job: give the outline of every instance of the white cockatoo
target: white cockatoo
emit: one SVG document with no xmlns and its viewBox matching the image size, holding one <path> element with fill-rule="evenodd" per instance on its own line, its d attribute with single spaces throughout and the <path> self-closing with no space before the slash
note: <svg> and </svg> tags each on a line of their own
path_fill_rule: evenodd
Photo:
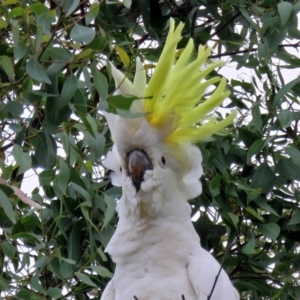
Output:
<svg viewBox="0 0 300 300">
<path fill-rule="evenodd" d="M 114 275 L 102 294 L 102 300 L 218 300 L 237 300 L 239 296 L 227 275 L 213 256 L 201 247 L 199 237 L 194 229 L 190 218 L 191 210 L 188 200 L 199 195 L 202 189 L 199 179 L 203 172 L 201 164 L 202 157 L 199 149 L 191 143 L 205 139 L 218 132 L 233 121 L 235 113 L 231 113 L 227 118 L 219 122 L 208 114 L 229 95 L 224 78 L 216 77 L 205 80 L 205 76 L 223 63 L 219 61 L 205 65 L 211 49 L 199 46 L 197 57 L 193 58 L 194 45 L 191 39 L 185 49 L 176 52 L 176 47 L 181 38 L 181 32 L 185 24 L 181 23 L 175 28 L 174 20 L 170 19 L 169 31 L 163 51 L 151 79 L 147 85 L 145 69 L 138 57 L 136 63 L 136 71 L 133 83 L 111 64 L 111 70 L 117 90 L 117 94 L 137 96 L 131 107 L 131 112 L 140 117 L 126 118 L 115 114 L 104 112 L 114 141 L 112 151 L 108 153 L 103 163 L 105 167 L 112 170 L 111 175 L 112 184 L 122 187 L 122 196 L 117 205 L 119 220 L 116 230 L 106 248 L 116 266 Z M 205 101 L 204 95 L 207 88 L 217 83 L 217 87 Z"/>
</svg>

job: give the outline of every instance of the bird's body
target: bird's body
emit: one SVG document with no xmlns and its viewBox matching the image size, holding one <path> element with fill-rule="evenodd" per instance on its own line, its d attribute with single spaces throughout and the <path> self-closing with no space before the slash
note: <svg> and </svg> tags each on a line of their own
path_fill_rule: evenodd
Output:
<svg viewBox="0 0 300 300">
<path fill-rule="evenodd" d="M 232 116 L 218 123 L 208 122 L 202 126 L 202 131 L 197 127 L 192 127 L 194 114 L 187 117 L 190 104 L 192 110 L 196 103 L 184 90 L 176 90 L 170 81 L 182 81 L 181 76 L 186 76 L 179 70 L 189 71 L 189 61 L 192 50 L 190 43 L 171 72 L 172 63 L 168 66 L 170 74 L 164 77 L 165 83 L 156 79 L 156 86 L 151 82 L 139 92 L 138 87 L 146 84 L 144 70 L 138 59 L 135 81 L 132 83 L 112 65 L 112 72 L 119 93 L 141 97 L 154 94 L 155 102 L 135 101 L 131 108 L 132 112 L 144 113 L 150 110 L 151 115 L 127 119 L 109 113 L 105 113 L 115 144 L 103 163 L 108 168 L 112 170 L 111 178 L 114 185 L 122 187 L 123 193 L 117 205 L 119 220 L 116 230 L 106 249 L 116 264 L 115 273 L 102 295 L 102 300 L 238 300 L 239 296 L 227 276 L 213 256 L 201 247 L 199 238 L 191 222 L 191 209 L 187 200 L 197 196 L 203 191 L 199 179 L 202 174 L 202 157 L 199 149 L 188 140 L 194 141 L 218 131 L 232 121 Z M 226 84 L 222 85 L 212 97 L 211 104 L 204 102 L 203 109 L 198 112 L 204 114 L 228 95 L 224 90 Z M 174 48 L 180 37 L 182 26 L 173 33 L 174 23 L 171 19 L 170 30 L 166 45 L 167 49 Z M 174 93 L 174 98 L 179 94 L 186 98 L 178 98 L 173 106 L 163 102 L 168 98 L 168 93 Z M 191 73 L 190 83 L 196 80 Z M 213 77 L 212 82 L 221 81 Z M 188 91 L 194 96 L 193 88 Z M 195 71 L 196 77 L 199 72 Z"/>
<path fill-rule="evenodd" d="M 125 224 L 120 220 L 116 232 L 107 249 L 116 264 L 116 268 L 112 284 L 114 295 L 110 300 L 132 300 L 134 295 L 140 300 L 168 300 L 177 299 L 181 300 L 183 295 L 186 300 L 208 300 L 207 296 L 211 293 L 215 279 L 221 267 L 210 254 L 200 247 L 200 242 L 190 220 L 190 205 L 179 195 L 175 196 L 179 201 L 169 211 L 169 216 L 163 215 L 156 218 L 147 219 L 144 223 L 138 224 L 134 222 Z M 231 284 L 226 274 L 222 271 L 211 300 L 218 299 L 230 300 L 237 299 L 234 295 L 234 289 L 231 293 L 221 297 L 223 285 L 227 286 Z M 197 285 L 204 287 L 197 296 Z"/>
</svg>

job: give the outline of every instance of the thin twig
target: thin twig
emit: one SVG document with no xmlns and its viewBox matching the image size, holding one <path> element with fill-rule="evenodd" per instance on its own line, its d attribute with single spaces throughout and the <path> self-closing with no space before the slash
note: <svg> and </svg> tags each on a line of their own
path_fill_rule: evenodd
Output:
<svg viewBox="0 0 300 300">
<path fill-rule="evenodd" d="M 221 263 L 219 271 L 216 277 L 215 276 L 215 280 L 210 293 L 208 297 L 207 296 L 207 300 L 210 300 L 214 291 L 215 288 L 221 272 L 222 270 L 223 264 L 227 255 L 228 255 L 229 251 L 231 248 L 235 243 L 235 242 L 233 243 L 229 246 L 227 248 Z"/>
<path fill-rule="evenodd" d="M 240 54 L 252 52 L 254 52 L 258 50 L 258 48 L 254 48 L 250 49 L 240 50 L 232 52 L 227 52 L 219 54 L 209 56 L 209 58 L 218 58 L 224 56 L 228 56 Z M 296 48 L 300 47 L 300 42 L 298 42 L 294 44 L 286 44 L 278 45 L 279 48 L 284 48 L 291 47 Z"/>
<path fill-rule="evenodd" d="M 7 186 L 11 188 L 14 192 L 15 196 L 16 196 L 23 202 L 29 205 L 38 209 L 40 209 L 42 208 L 40 204 L 37 203 L 30 198 L 23 192 L 18 188 L 14 186 L 8 184 L 7 181 L 2 178 L 0 178 L 0 184 L 6 185 Z"/>
</svg>

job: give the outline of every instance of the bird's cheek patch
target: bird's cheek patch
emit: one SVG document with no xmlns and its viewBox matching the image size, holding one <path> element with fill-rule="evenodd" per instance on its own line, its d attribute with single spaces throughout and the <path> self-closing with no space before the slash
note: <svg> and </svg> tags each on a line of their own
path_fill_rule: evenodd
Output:
<svg viewBox="0 0 300 300">
<path fill-rule="evenodd" d="M 161 182 L 153 170 L 147 170 L 144 175 L 144 179 L 141 185 L 141 190 L 146 193 L 154 190 L 158 188 L 161 184 Z"/>
</svg>

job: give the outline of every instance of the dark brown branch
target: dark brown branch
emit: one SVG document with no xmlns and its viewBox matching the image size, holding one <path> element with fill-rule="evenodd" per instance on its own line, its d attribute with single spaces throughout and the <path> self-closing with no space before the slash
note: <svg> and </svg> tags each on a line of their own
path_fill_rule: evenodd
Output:
<svg viewBox="0 0 300 300">
<path fill-rule="evenodd" d="M 251 48 L 253 49 L 238 50 L 240 51 L 227 52 L 215 55 L 212 55 L 208 57 L 210 58 L 219 58 L 219 57 L 235 55 L 240 54 L 252 52 L 254 52 L 258 50 L 258 48 Z M 294 44 L 284 44 L 277 46 L 280 48 L 284 48 L 291 47 L 296 48 L 300 47 L 300 42 L 298 42 Z"/>
<path fill-rule="evenodd" d="M 217 30 L 210 36 L 209 40 L 213 38 L 216 35 L 223 30 L 235 19 L 239 16 L 240 16 L 241 13 L 239 12 L 236 14 L 225 23 Z"/>
<path fill-rule="evenodd" d="M 235 243 L 232 243 L 232 244 L 228 246 L 225 253 L 221 263 L 219 271 L 215 278 L 215 280 L 210 293 L 208 297 L 207 296 L 207 300 L 210 300 L 212 296 L 218 280 L 221 272 L 222 270 L 223 264 L 231 248 Z"/>
</svg>

